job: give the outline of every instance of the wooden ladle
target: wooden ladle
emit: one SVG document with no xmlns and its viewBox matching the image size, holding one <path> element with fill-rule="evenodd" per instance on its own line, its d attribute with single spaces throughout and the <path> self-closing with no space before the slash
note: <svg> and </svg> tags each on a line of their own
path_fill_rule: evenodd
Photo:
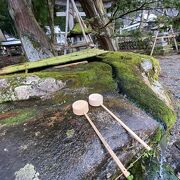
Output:
<svg viewBox="0 0 180 180">
<path fill-rule="evenodd" d="M 106 107 L 103 104 L 103 96 L 101 94 L 95 93 L 93 95 L 92 93 L 89 97 L 89 104 L 92 106 L 98 107 L 99 106 L 103 107 L 113 118 L 119 122 L 119 124 L 120 124 L 128 131 L 131 136 L 135 138 L 138 142 L 142 144 L 148 151 L 152 149 L 139 137 L 124 123 L 114 114 Z"/>
<path fill-rule="evenodd" d="M 87 114 L 89 110 L 88 102 L 83 100 L 79 100 L 75 102 L 72 105 L 73 113 L 79 116 L 83 115 L 85 116 L 92 127 L 103 144 L 107 150 L 118 166 L 126 178 L 127 178 L 131 175 L 130 174 L 121 162 L 117 156 L 109 145 L 99 131 L 96 127 L 94 123 L 91 120 Z"/>
</svg>

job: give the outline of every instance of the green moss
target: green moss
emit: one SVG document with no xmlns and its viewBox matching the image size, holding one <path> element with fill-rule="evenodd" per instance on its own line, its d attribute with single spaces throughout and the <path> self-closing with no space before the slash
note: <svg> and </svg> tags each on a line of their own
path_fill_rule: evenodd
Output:
<svg viewBox="0 0 180 180">
<path fill-rule="evenodd" d="M 157 78 L 159 74 L 160 67 L 159 66 L 159 62 L 153 58 L 149 57 L 149 56 L 131 53 L 119 52 L 110 52 L 100 56 L 98 57 L 104 62 L 110 64 L 113 68 L 116 77 L 115 77 L 117 81 L 120 93 L 126 94 L 129 98 L 135 102 L 148 113 L 158 120 L 164 123 L 164 124 L 167 128 L 171 128 L 174 124 L 176 120 L 176 117 L 174 111 L 167 106 L 166 105 L 163 101 L 159 99 L 155 93 L 144 83 L 143 78 L 141 74 L 140 67 L 140 63 L 144 61 L 145 59 L 149 59 L 152 62 L 153 68 L 149 74 L 148 73 L 149 79 L 157 79 Z"/>
<path fill-rule="evenodd" d="M 134 180 L 143 180 L 145 179 L 150 180 L 159 179 L 160 177 L 160 167 L 161 165 L 158 159 L 154 154 L 150 154 L 144 153 L 144 154 L 140 160 L 136 162 L 132 168 L 131 167 L 130 171 L 134 176 Z M 162 166 L 161 173 L 163 177 L 163 179 L 170 179 L 177 180 L 178 178 L 176 177 L 174 172 L 170 166 L 166 164 L 163 164 Z"/>
<path fill-rule="evenodd" d="M 159 143 L 163 135 L 163 129 L 160 127 L 158 127 L 155 132 L 152 138 L 151 139 L 151 144 L 155 144 Z"/>
<path fill-rule="evenodd" d="M 35 109 L 31 109 L 31 111 L 28 107 L 28 109 L 19 110 L 13 111 L 13 113 L 17 113 L 18 114 L 13 117 L 7 118 L 0 121 L 0 124 L 9 124 L 20 123 L 28 120 L 33 117 L 35 117 L 36 113 L 36 110 Z"/>
<path fill-rule="evenodd" d="M 111 67 L 107 64 L 100 62 L 94 62 L 86 64 L 80 65 L 78 67 L 64 68 L 59 70 L 53 71 L 46 71 L 36 72 L 32 75 L 36 75 L 42 78 L 51 77 L 62 80 L 63 81 L 67 81 L 68 85 L 68 87 L 76 89 L 77 88 L 85 87 L 93 89 L 94 91 L 99 89 L 100 90 L 105 91 L 109 90 L 110 91 L 114 90 L 116 87 L 116 83 L 113 81 L 112 76 L 112 71 Z M 28 74 L 28 76 L 30 75 L 32 74 Z"/>
<path fill-rule="evenodd" d="M 74 129 L 71 129 L 66 131 L 66 136 L 69 138 L 73 137 L 75 132 Z"/>
<path fill-rule="evenodd" d="M 76 22 L 72 30 L 70 31 L 69 36 L 76 35 L 82 35 L 82 30 L 80 25 L 79 22 Z M 89 27 L 85 29 L 85 33 L 87 34 L 91 32 L 93 30 Z"/>
</svg>

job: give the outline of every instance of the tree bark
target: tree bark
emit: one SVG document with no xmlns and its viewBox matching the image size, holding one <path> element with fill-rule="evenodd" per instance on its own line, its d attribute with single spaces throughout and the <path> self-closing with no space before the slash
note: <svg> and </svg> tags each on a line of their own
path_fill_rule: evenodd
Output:
<svg viewBox="0 0 180 180">
<path fill-rule="evenodd" d="M 35 18 L 30 7 L 29 2 L 28 4 L 26 0 L 8 0 L 9 11 L 11 16 L 14 21 L 17 30 L 23 46 L 26 56 L 29 61 L 36 61 L 44 58 L 51 57 L 53 56 L 51 44 L 49 43 L 47 38 L 45 34 L 40 27 Z"/>
<path fill-rule="evenodd" d="M 51 41 L 54 45 L 56 42 L 55 38 L 55 34 L 54 27 L 55 27 L 54 22 L 54 10 L 55 0 L 47 0 L 48 8 L 49 16 L 49 20 L 51 35 Z"/>
<path fill-rule="evenodd" d="M 106 50 L 111 50 L 113 51 L 118 49 L 117 44 L 115 39 L 113 39 L 113 34 L 114 32 L 112 24 L 110 24 L 107 26 L 105 26 L 109 20 L 109 19 L 106 14 L 102 0 L 89 0 L 83 1 L 85 0 L 79 0 L 84 11 L 85 11 L 86 15 L 90 20 L 90 23 L 93 29 L 96 33 L 96 36 L 99 43 L 102 48 Z"/>
</svg>

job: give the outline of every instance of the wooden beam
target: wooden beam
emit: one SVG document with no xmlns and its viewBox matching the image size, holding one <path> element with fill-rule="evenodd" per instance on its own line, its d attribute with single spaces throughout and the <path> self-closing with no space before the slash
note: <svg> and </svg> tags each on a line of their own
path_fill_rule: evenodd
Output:
<svg viewBox="0 0 180 180">
<path fill-rule="evenodd" d="M 69 25 L 68 27 L 69 23 L 69 6 L 70 6 L 69 2 L 70 4 L 69 0 L 67 0 L 66 11 L 66 20 L 65 33 L 65 45 L 67 45 L 67 41 L 68 29 Z M 65 55 L 67 53 L 67 49 L 65 47 L 64 52 Z"/>
<path fill-rule="evenodd" d="M 89 62 L 87 61 L 83 61 L 81 62 L 73 63 L 62 65 L 54 66 L 53 69 L 57 69 L 66 67 L 70 67 L 75 66 L 81 64 L 87 64 Z"/>
<path fill-rule="evenodd" d="M 66 17 L 66 12 L 56 12 L 56 16 L 59 17 Z M 81 17 L 85 17 L 86 16 L 85 12 L 79 12 L 79 13 Z"/>
<path fill-rule="evenodd" d="M 13 73 L 21 71 L 43 67 L 45 67 L 57 65 L 68 63 L 76 62 L 81 60 L 85 61 L 84 60 L 88 58 L 97 56 L 109 52 L 103 50 L 92 48 L 94 49 L 88 49 L 77 52 L 72 53 L 65 55 L 49 58 L 38 61 L 33 62 L 29 62 L 15 65 L 5 67 L 1 69 L 0 70 L 0 75 L 6 74 Z"/>
</svg>

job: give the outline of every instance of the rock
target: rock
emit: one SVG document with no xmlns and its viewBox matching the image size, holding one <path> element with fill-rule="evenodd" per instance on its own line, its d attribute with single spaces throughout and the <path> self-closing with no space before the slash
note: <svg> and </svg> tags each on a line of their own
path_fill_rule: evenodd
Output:
<svg viewBox="0 0 180 180">
<path fill-rule="evenodd" d="M 152 63 L 150 60 L 145 60 L 147 59 L 143 60 L 143 62 L 141 62 L 141 66 L 145 72 L 148 72 L 153 68 Z"/>
<path fill-rule="evenodd" d="M 146 59 L 148 60 L 143 60 L 143 62 L 141 62 L 141 66 L 143 70 L 142 75 L 143 78 L 145 83 L 146 84 L 150 87 L 157 96 L 159 98 L 163 101 L 164 101 L 166 105 L 172 109 L 173 109 L 171 100 L 168 95 L 164 88 L 157 80 L 153 79 L 151 79 L 153 78 L 148 76 L 150 75 L 146 74 L 153 69 L 153 67 L 151 60 L 150 60 Z M 155 71 L 156 74 L 156 69 Z M 154 68 L 155 69 L 157 68 Z"/>
<path fill-rule="evenodd" d="M 79 99 L 86 99 L 90 94 L 95 92 L 103 94 L 104 98 L 104 104 L 114 113 L 138 135 L 150 145 L 153 136 L 155 142 L 159 141 L 159 135 L 161 131 L 158 134 L 158 138 L 154 135 L 160 127 L 159 122 L 155 121 L 148 113 L 152 113 L 157 119 L 163 120 L 171 125 L 174 120 L 174 113 L 156 95 L 149 86 L 144 83 L 142 76 L 142 68 L 140 68 L 141 56 L 130 53 L 130 55 L 117 52 L 103 54 L 103 62 L 92 62 L 84 65 L 80 65 L 51 72 L 49 71 L 42 71 L 40 77 L 51 77 L 55 79 L 60 79 L 67 82 L 66 87 L 60 91 L 54 93 L 49 100 L 31 100 L 7 103 L 9 108 L 19 113 L 13 120 L 9 119 L 1 120 L 0 123 L 17 123 L 12 126 L 4 126 L 1 130 L 6 132 L 0 140 L 0 172 L 2 179 L 12 179 L 17 171 L 23 167 L 28 163 L 34 164 L 40 175 L 40 179 L 60 179 L 67 180 L 71 179 L 75 180 L 84 179 L 106 179 L 115 177 L 120 172 L 115 163 L 109 155 L 104 147 L 84 116 L 75 116 L 72 112 L 72 103 Z M 142 146 L 135 140 L 106 112 L 100 107 L 91 107 L 88 114 L 104 137 L 126 167 L 134 161 L 141 153 Z M 37 82 L 43 82 L 40 87 L 36 84 L 19 84 L 15 87 L 24 86 L 28 86 L 44 93 L 52 94 L 45 90 L 47 81 L 43 78 Z M 149 79 L 155 79 L 156 73 L 150 71 L 145 74 L 149 74 Z M 56 88 L 58 82 L 51 79 L 48 82 Z M 133 99 L 134 104 L 118 92 L 125 93 L 129 98 Z M 146 110 L 148 114 L 136 107 L 136 103 Z M 8 152 L 1 151 L 5 148 L 9 149 Z M 46 88 L 51 91 L 52 86 Z M 153 69 L 155 68 L 152 59 Z M 5 106 L 2 110 L 7 110 Z M 112 76 L 113 72 L 117 73 Z M 22 81 L 19 78 L 18 82 Z M 70 81 L 65 81 L 70 78 Z M 14 90 L 14 85 L 11 89 Z M 39 132 L 38 135 L 34 132 Z M 119 88 L 117 91 L 117 84 Z"/>
<path fill-rule="evenodd" d="M 83 116 L 77 116 L 72 114 L 71 106 L 67 108 L 59 106 L 60 107 L 54 108 L 42 117 L 32 121 L 27 122 L 26 125 L 20 124 L 8 127 L 5 127 L 1 130 L 7 130 L 6 134 L 0 139 L 1 148 L 8 148 L 9 152 L 0 151 L 0 174 L 2 179 L 12 179 L 15 173 L 17 177 L 28 177 L 32 174 L 35 174 L 36 171 L 32 164 L 35 165 L 41 179 L 60 179 L 67 180 L 71 179 L 75 180 L 86 179 L 107 179 L 107 177 L 112 178 L 115 174 L 120 172 L 115 163 L 112 159 L 87 121 Z M 143 147 L 127 133 L 125 129 L 120 125 L 102 108 L 99 107 L 90 109 L 88 114 L 109 144 L 121 160 L 126 166 L 131 160 Z M 111 95 L 103 94 L 104 98 L 104 104 L 126 123 L 138 135 L 147 142 L 149 142 L 149 138 L 156 130 L 158 126 L 158 123 L 122 96 L 117 95 L 114 91 Z M 78 96 L 82 97 L 82 94 L 76 94 L 74 101 Z M 50 118 L 56 116 L 57 118 L 50 121 Z M 23 167 L 26 162 L 32 165 L 30 165 Z M 26 102 L 19 102 L 21 105 Z M 38 136 L 34 133 L 38 131 Z M 44 109 L 44 113 L 48 110 Z M 27 131 L 23 131 L 25 127 Z M 13 166 L 11 166 L 11 162 L 13 162 Z M 38 109 L 42 108 L 40 105 Z M 89 93 L 85 95 L 87 97 Z"/>
<path fill-rule="evenodd" d="M 35 171 L 35 169 L 33 165 L 31 164 L 26 164 L 24 167 L 19 170 L 20 171 L 15 172 L 15 180 L 40 180 L 39 177 L 39 173 Z"/>
<path fill-rule="evenodd" d="M 16 98 L 14 99 L 21 100 L 25 100 L 29 99 L 31 90 L 31 86 L 28 86 L 25 85 L 17 87 L 14 89 L 15 95 L 13 98 L 13 100 L 15 96 Z"/>
<path fill-rule="evenodd" d="M 44 78 L 46 79 L 41 79 L 38 84 L 37 87 L 40 91 L 52 92 L 56 92 L 58 90 L 63 88 L 64 87 L 64 83 L 61 81 L 60 80 L 58 81 L 53 78 Z"/>
<path fill-rule="evenodd" d="M 7 79 L 0 79 L 0 89 L 5 88 L 7 88 L 9 85 Z"/>
<path fill-rule="evenodd" d="M 102 60 L 112 66 L 114 71 L 114 76 L 118 84 L 119 92 L 125 95 L 129 98 L 136 102 L 138 105 L 149 113 L 155 118 L 160 120 L 163 124 L 165 128 L 172 128 L 176 120 L 176 116 L 173 108 L 172 103 L 167 93 L 161 93 L 166 91 L 161 89 L 163 88 L 159 88 L 159 84 L 157 81 L 160 70 L 159 62 L 155 59 L 151 57 L 127 52 L 109 52 L 101 57 Z M 141 63 L 144 67 L 142 69 Z M 148 59 L 150 62 L 149 64 Z M 152 69 L 151 67 L 152 64 Z M 154 86 L 153 84 L 154 81 Z"/>
<path fill-rule="evenodd" d="M 176 146 L 176 149 L 177 147 L 180 152 L 180 140 L 178 140 L 173 144 Z"/>
<path fill-rule="evenodd" d="M 162 85 L 158 81 L 154 80 L 155 81 L 152 81 L 151 85 L 151 89 L 155 92 L 160 99 L 165 102 L 166 105 L 172 109 L 173 109 L 171 100 L 168 95 L 166 91 Z"/>
<path fill-rule="evenodd" d="M 53 93 L 62 89 L 65 85 L 61 80 L 57 80 L 53 78 L 40 78 L 37 76 L 29 76 L 24 79 L 20 77 L 15 77 L 17 78 L 10 80 L 13 81 L 14 85 L 9 85 L 8 79 L 0 79 L 1 84 L 0 99 L 0 103 L 3 102 L 10 101 L 23 100 L 27 100 L 31 98 L 32 97 L 41 97 L 45 99 L 51 95 L 51 93 Z"/>
<path fill-rule="evenodd" d="M 25 81 L 23 83 L 27 85 L 38 84 L 38 82 L 40 79 L 38 76 L 34 75 L 32 76 L 30 76 L 26 77 Z"/>
</svg>

